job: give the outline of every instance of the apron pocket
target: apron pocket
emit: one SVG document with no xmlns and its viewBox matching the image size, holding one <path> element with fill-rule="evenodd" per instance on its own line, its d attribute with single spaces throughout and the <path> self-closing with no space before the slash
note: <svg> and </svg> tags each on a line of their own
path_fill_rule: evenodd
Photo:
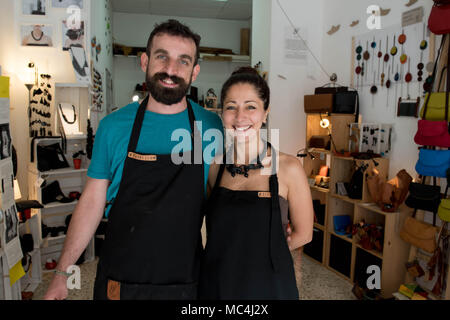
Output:
<svg viewBox="0 0 450 320">
<path fill-rule="evenodd" d="M 197 300 L 197 283 L 183 284 L 160 285 L 146 284 L 137 284 L 113 281 L 115 280 L 108 279 L 107 290 L 107 297 L 111 300 Z"/>
</svg>

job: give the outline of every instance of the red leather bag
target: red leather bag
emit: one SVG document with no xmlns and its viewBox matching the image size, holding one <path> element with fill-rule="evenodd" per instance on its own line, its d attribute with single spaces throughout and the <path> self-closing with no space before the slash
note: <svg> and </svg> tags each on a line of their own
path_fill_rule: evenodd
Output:
<svg viewBox="0 0 450 320">
<path fill-rule="evenodd" d="M 450 83 L 450 68 L 447 67 L 447 86 L 446 91 L 445 114 L 445 121 L 431 121 L 425 119 L 426 115 L 427 107 L 431 94 L 430 92 L 424 106 L 423 119 L 418 121 L 418 129 L 414 138 L 415 143 L 419 145 L 426 146 L 446 147 L 450 149 L 450 142 L 449 114 L 449 105 Z M 438 53 L 433 73 L 433 80 L 436 73 L 436 66 L 437 66 L 441 49 L 444 42 L 444 36 L 442 40 L 441 47 Z M 447 65 L 450 65 L 450 46 L 449 48 Z M 447 41 L 450 41 L 450 36 L 447 36 Z"/>
<path fill-rule="evenodd" d="M 440 35 L 450 33 L 450 0 L 434 0 L 434 5 L 432 8 L 428 21 L 428 27 L 432 33 Z"/>
</svg>

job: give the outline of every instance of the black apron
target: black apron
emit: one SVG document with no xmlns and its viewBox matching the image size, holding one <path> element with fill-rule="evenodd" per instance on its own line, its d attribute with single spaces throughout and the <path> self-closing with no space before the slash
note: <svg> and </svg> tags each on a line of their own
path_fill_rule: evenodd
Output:
<svg viewBox="0 0 450 320">
<path fill-rule="evenodd" d="M 204 200 L 204 173 L 203 164 L 194 164 L 194 114 L 188 101 L 188 110 L 192 141 L 192 151 L 183 153 L 192 164 L 174 164 L 170 155 L 153 155 L 137 154 L 136 149 L 148 101 L 148 96 L 139 107 L 134 123 L 118 192 L 110 210 L 104 243 L 99 261 L 94 291 L 94 299 L 123 299 L 180 300 L 197 298 L 197 286 L 201 255 L 203 250 L 201 241 L 202 207 Z M 142 137 L 149 139 L 153 137 Z"/>
<path fill-rule="evenodd" d="M 234 191 L 220 186 L 220 181 L 226 164 L 221 165 L 215 186 L 208 202 L 206 209 L 207 241 L 201 268 L 199 290 L 199 298 L 203 300 L 255 300 L 266 299 L 299 300 L 292 257 L 287 244 L 282 225 L 279 201 L 275 151 L 272 147 L 272 160 L 273 170 L 269 180 L 270 192 L 247 191 Z"/>
</svg>

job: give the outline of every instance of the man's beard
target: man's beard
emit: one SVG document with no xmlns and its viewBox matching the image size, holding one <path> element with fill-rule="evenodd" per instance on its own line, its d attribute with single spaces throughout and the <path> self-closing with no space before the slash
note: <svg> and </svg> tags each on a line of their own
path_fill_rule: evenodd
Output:
<svg viewBox="0 0 450 320">
<path fill-rule="evenodd" d="M 166 73 L 162 72 L 161 73 L 157 73 L 151 76 L 147 73 L 146 78 L 146 82 L 148 90 L 153 98 L 158 102 L 167 105 L 172 105 L 180 102 L 186 95 L 192 82 L 192 74 L 189 83 L 186 83 L 185 80 L 176 76 L 170 76 Z M 172 88 L 168 88 L 164 87 L 160 84 L 160 80 L 164 80 L 169 79 L 174 83 L 178 85 L 178 87 Z"/>
</svg>

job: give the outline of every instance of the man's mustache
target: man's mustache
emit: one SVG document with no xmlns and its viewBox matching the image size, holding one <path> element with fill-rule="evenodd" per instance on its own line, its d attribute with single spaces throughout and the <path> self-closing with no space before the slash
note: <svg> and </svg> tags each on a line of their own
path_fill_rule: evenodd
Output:
<svg viewBox="0 0 450 320">
<path fill-rule="evenodd" d="M 163 73 L 157 73 L 152 77 L 156 80 L 162 80 L 169 79 L 176 84 L 184 84 L 184 79 L 181 78 L 173 75 L 174 76 L 170 76 L 166 73 L 162 72 Z"/>
</svg>

